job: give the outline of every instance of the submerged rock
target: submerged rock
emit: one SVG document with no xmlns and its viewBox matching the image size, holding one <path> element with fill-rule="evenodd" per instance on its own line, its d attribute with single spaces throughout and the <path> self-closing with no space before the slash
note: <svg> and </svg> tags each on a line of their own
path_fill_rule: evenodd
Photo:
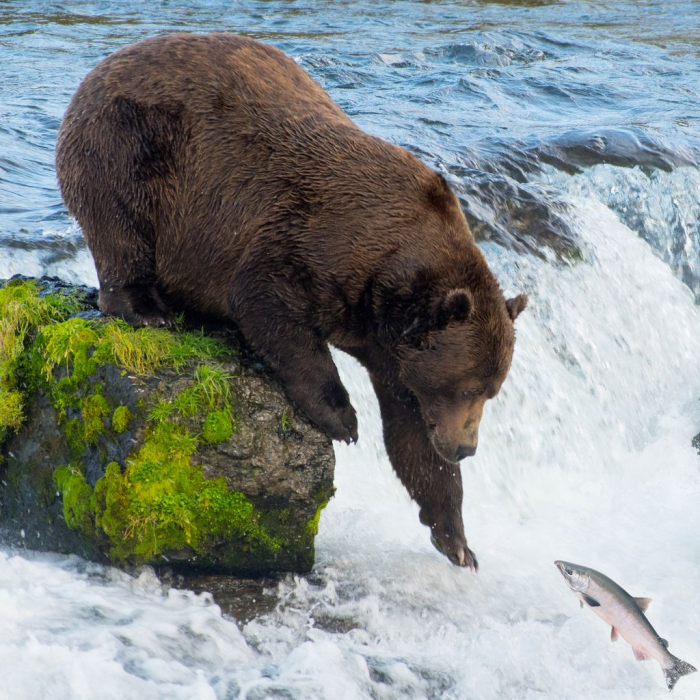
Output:
<svg viewBox="0 0 700 700">
<path fill-rule="evenodd" d="M 530 253 L 556 262 L 581 260 L 583 255 L 578 237 L 568 224 L 568 206 L 555 190 L 542 184 L 527 182 L 528 174 L 540 170 L 541 164 L 528 151 L 514 148 L 505 155 L 505 143 L 495 142 L 489 145 L 493 150 L 481 144 L 474 150 L 464 149 L 456 163 L 438 159 L 432 165 L 445 176 L 456 195 L 475 239 L 478 243 L 489 242 L 522 253 Z M 413 148 L 413 152 L 426 161 L 430 155 Z"/>
<path fill-rule="evenodd" d="M 6 542 L 43 550 L 80 554 L 90 559 L 120 565 L 169 564 L 178 571 L 208 570 L 229 573 L 259 574 L 276 571 L 308 571 L 314 563 L 314 543 L 320 514 L 333 492 L 334 457 L 331 442 L 291 405 L 279 385 L 229 331 L 221 328 L 168 330 L 151 328 L 133 329 L 121 321 L 103 318 L 96 309 L 96 291 L 45 280 L 12 279 L 0 292 L 0 421 L 3 461 L 0 467 L 0 524 Z"/>
<path fill-rule="evenodd" d="M 534 137 L 520 139 L 492 136 L 462 147 L 455 159 L 446 160 L 413 147 L 414 154 L 445 174 L 458 197 L 467 220 L 477 241 L 488 241 L 519 252 L 535 254 L 555 262 L 574 262 L 584 257 L 578 234 L 569 223 L 569 206 L 566 194 L 539 177 L 550 167 L 572 175 L 583 173 L 594 166 L 609 165 L 635 173 L 647 180 L 658 180 L 672 172 L 682 181 L 678 168 L 697 165 L 699 154 L 694 148 L 673 146 L 648 130 L 634 127 L 571 130 L 545 140 Z M 630 196 L 625 197 L 621 207 L 615 207 L 616 188 L 605 182 L 599 198 L 661 253 L 662 257 L 674 267 L 678 276 L 700 297 L 697 268 L 687 251 L 696 251 L 697 228 L 692 203 L 679 205 L 678 199 L 692 199 L 695 188 L 691 169 L 677 195 L 675 191 L 663 202 L 649 202 L 644 191 L 634 200 L 639 206 L 629 207 Z M 659 244 L 654 213 L 647 210 L 658 205 L 664 208 L 673 224 L 671 241 L 666 234 Z M 632 178 L 628 172 L 617 177 Z"/>
<path fill-rule="evenodd" d="M 565 204 L 557 202 L 542 187 L 521 184 L 506 176 L 484 172 L 473 172 L 470 177 L 454 185 L 467 220 L 476 240 L 480 242 L 489 241 L 521 253 L 527 252 L 546 256 L 547 251 L 553 253 L 556 260 L 576 260 L 582 257 L 578 239 L 565 220 Z"/>
<path fill-rule="evenodd" d="M 670 172 L 679 167 L 694 166 L 697 162 L 697 153 L 673 147 L 651 133 L 640 128 L 626 127 L 592 130 L 574 130 L 566 132 L 546 143 L 541 144 L 534 150 L 540 160 L 572 174 L 594 165 L 607 164 L 629 168 L 638 167 L 646 171 L 659 170 Z"/>
</svg>

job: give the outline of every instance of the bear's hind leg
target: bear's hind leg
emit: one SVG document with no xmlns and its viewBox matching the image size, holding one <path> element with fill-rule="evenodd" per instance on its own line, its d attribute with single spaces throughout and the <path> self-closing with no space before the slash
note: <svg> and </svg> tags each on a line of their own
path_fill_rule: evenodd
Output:
<svg viewBox="0 0 700 700">
<path fill-rule="evenodd" d="M 428 437 L 418 402 L 408 390 L 398 385 L 389 386 L 372 372 L 371 377 L 379 403 L 383 422 L 385 446 L 394 470 L 412 497 L 420 507 L 420 521 L 431 529 L 431 540 L 434 546 L 455 565 L 469 567 L 476 572 L 478 568 L 477 558 L 467 545 L 462 516 L 463 487 L 459 464 L 449 463 L 437 454 Z"/>
<path fill-rule="evenodd" d="M 156 281 L 155 243 L 158 201 L 167 191 L 167 161 L 172 158 L 172 147 L 178 127 L 176 118 L 123 99 L 113 99 L 95 120 L 87 120 L 83 112 L 71 106 L 59 134 L 56 163 L 58 177 L 64 200 L 81 227 L 95 262 L 100 284 L 99 306 L 104 313 L 123 318 L 132 325 L 172 326 L 173 315 L 161 297 Z"/>
</svg>

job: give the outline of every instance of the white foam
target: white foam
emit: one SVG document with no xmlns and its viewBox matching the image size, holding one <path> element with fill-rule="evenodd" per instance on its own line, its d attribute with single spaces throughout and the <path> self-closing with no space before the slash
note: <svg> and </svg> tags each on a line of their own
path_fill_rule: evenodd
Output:
<svg viewBox="0 0 700 700">
<path fill-rule="evenodd" d="M 179 591 L 163 593 L 153 573 L 147 570 L 136 580 L 116 571 L 81 563 L 77 558 L 42 556 L 16 556 L 0 551 L 0 678 L 0 697 L 15 700 L 95 698 L 148 698 L 207 699 L 216 697 L 210 678 L 220 667 L 243 667 L 254 657 L 235 625 L 221 617 L 220 610 L 208 596 Z"/>
<path fill-rule="evenodd" d="M 417 509 L 392 473 L 382 446 L 378 408 L 364 371 L 344 355 L 336 358 L 360 416 L 360 444 L 337 449 L 336 495 L 321 519 L 314 576 L 289 578 L 280 585 L 278 609 L 239 628 L 205 597 L 176 591 L 165 594 L 150 573 L 137 579 L 61 557 L 0 555 L 0 698 L 103 698 L 382 698 L 640 700 L 667 697 L 662 673 L 656 662 L 637 663 L 627 643 L 610 644 L 608 628 L 588 610 L 581 610 L 552 563 L 561 558 L 599 568 L 635 594 L 654 598 L 648 617 L 676 654 L 697 666 L 700 661 L 700 529 L 698 457 L 689 442 L 700 426 L 700 317 L 691 294 L 648 246 L 590 193 L 584 198 L 573 187 L 571 223 L 581 234 L 584 261 L 562 267 L 490 247 L 485 251 L 509 293 L 528 291 L 531 305 L 518 320 L 518 338 L 513 368 L 500 396 L 486 407 L 478 456 L 464 463 L 466 533 L 482 565 L 478 576 L 452 566 L 430 546 L 427 530 L 418 523 Z M 680 680 L 673 697 L 696 698 L 700 690 L 700 673 Z"/>
</svg>

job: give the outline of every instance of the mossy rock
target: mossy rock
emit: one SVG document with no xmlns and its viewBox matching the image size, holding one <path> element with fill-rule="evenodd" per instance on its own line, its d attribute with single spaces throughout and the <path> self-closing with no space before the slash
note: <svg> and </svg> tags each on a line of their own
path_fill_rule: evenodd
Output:
<svg viewBox="0 0 700 700">
<path fill-rule="evenodd" d="M 233 331 L 222 328 L 195 328 L 181 323 L 177 330 L 132 329 L 121 321 L 103 318 L 96 310 L 95 290 L 67 286 L 55 280 L 12 279 L 0 289 L 0 429 L 3 462 L 0 466 L 0 523 L 5 541 L 37 549 L 79 554 L 90 559 L 119 565 L 168 564 L 179 571 L 206 570 L 248 575 L 282 571 L 308 571 L 312 566 L 319 515 L 333 493 L 334 457 L 331 442 L 290 404 L 280 386 L 242 345 Z"/>
</svg>

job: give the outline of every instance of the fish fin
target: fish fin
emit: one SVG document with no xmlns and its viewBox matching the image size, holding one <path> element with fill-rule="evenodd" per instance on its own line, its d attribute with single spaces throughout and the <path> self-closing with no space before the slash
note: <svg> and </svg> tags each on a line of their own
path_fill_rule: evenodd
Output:
<svg viewBox="0 0 700 700">
<path fill-rule="evenodd" d="M 619 634 L 616 628 L 612 626 L 611 631 L 611 640 L 612 642 L 616 642 L 619 636 Z"/>
<path fill-rule="evenodd" d="M 638 661 L 648 661 L 651 657 L 646 651 L 646 650 L 641 647 L 632 647 L 632 651 L 634 652 L 634 658 Z"/>
<path fill-rule="evenodd" d="M 659 640 L 662 645 L 667 648 L 668 648 L 669 643 L 668 641 L 664 639 L 659 637 Z"/>
<path fill-rule="evenodd" d="M 598 607 L 601 605 L 598 601 L 591 597 L 585 594 L 582 594 L 583 598 L 587 604 L 591 607 Z"/>
<path fill-rule="evenodd" d="M 673 667 L 665 669 L 664 670 L 667 686 L 669 691 L 673 690 L 674 686 L 681 677 L 697 671 L 697 669 L 688 663 L 676 657 L 673 657 L 675 663 Z"/>
<path fill-rule="evenodd" d="M 633 647 L 633 651 L 635 658 L 639 661 L 643 661 L 648 660 L 652 658 L 646 651 L 646 650 L 640 647 Z"/>
<path fill-rule="evenodd" d="M 646 612 L 652 600 L 651 598 L 641 597 L 635 597 L 634 600 L 637 605 L 641 610 L 642 612 Z"/>
<path fill-rule="evenodd" d="M 580 608 L 583 608 L 584 606 L 584 605 L 583 601 L 579 599 L 580 604 Z"/>
</svg>

